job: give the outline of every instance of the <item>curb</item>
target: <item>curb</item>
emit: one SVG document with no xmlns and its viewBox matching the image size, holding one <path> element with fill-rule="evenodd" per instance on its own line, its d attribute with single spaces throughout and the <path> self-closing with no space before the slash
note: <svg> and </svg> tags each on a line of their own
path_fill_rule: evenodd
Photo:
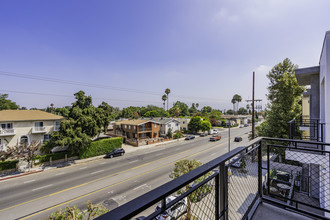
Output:
<svg viewBox="0 0 330 220">
<path fill-rule="evenodd" d="M 34 171 L 32 171 L 20 174 L 7 177 L 1 178 L 0 177 L 0 181 L 1 181 L 14 178 L 28 175 L 37 173 L 45 171 L 42 169 L 42 170 Z"/>
</svg>

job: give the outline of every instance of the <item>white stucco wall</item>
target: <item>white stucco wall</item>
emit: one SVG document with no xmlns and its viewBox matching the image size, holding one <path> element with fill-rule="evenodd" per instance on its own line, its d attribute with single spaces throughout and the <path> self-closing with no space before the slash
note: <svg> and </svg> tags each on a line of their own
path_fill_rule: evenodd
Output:
<svg viewBox="0 0 330 220">
<path fill-rule="evenodd" d="M 12 147 L 16 145 L 19 141 L 21 136 L 26 135 L 29 137 L 30 142 L 34 141 L 39 142 L 43 139 L 45 134 L 49 134 L 53 132 L 54 130 L 55 120 L 50 120 L 46 121 L 42 121 L 45 128 L 45 132 L 39 132 L 37 133 L 33 132 L 33 128 L 36 121 L 29 121 L 9 122 L 0 122 L 1 123 L 12 123 L 13 125 L 13 129 L 15 129 L 15 135 L 11 135 L 1 136 L 0 135 L 1 143 L 5 145 L 5 147 Z"/>
<path fill-rule="evenodd" d="M 330 59 L 329 61 L 330 55 L 330 32 L 329 30 L 326 34 L 322 51 L 320 59 L 320 117 L 322 121 L 326 123 L 324 131 L 325 142 L 330 142 L 330 88 Z M 330 150 L 329 148 L 326 150 Z"/>
</svg>

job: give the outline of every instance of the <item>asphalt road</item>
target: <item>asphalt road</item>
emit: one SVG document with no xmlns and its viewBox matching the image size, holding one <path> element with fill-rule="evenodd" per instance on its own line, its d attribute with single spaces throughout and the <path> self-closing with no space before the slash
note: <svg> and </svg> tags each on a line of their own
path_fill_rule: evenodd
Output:
<svg viewBox="0 0 330 220">
<path fill-rule="evenodd" d="M 0 182 L 0 219 L 42 219 L 47 217 L 51 213 L 68 205 L 75 205 L 79 208 L 86 208 L 86 202 L 90 201 L 94 203 L 103 203 L 107 208 L 112 209 L 129 201 L 161 185 L 170 180 L 169 175 L 173 168 L 175 162 L 183 158 L 196 159 L 205 163 L 227 152 L 228 152 L 228 131 L 223 131 L 221 140 L 216 142 L 209 142 L 209 136 L 205 137 L 198 137 L 194 140 L 182 141 L 128 153 L 121 157 L 117 157 L 112 159 L 101 159 L 82 164 L 56 169 L 17 178 L 7 180 Z M 244 146 L 244 143 L 248 141 L 247 134 L 251 127 L 241 128 L 231 129 L 231 150 L 238 146 Z M 238 143 L 232 141 L 234 136 L 239 136 L 243 137 L 243 141 Z"/>
</svg>

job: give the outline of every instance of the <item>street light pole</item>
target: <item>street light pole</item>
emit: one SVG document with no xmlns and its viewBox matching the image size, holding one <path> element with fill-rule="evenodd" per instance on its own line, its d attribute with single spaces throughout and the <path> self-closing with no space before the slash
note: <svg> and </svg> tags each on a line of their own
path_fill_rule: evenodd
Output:
<svg viewBox="0 0 330 220">
<path fill-rule="evenodd" d="M 228 152 L 230 152 L 230 131 L 231 123 L 231 119 L 229 119 L 229 128 L 228 141 Z"/>
</svg>

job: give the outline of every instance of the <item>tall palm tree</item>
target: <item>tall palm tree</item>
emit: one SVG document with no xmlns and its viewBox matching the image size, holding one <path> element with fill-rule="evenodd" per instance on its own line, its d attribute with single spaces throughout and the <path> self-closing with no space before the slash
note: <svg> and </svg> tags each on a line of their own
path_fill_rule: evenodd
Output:
<svg viewBox="0 0 330 220">
<path fill-rule="evenodd" d="M 199 103 L 195 103 L 197 104 L 195 105 L 198 111 Z"/>
<path fill-rule="evenodd" d="M 167 96 L 167 110 L 168 112 L 168 107 L 169 107 L 168 103 L 169 101 L 169 97 L 168 96 L 171 91 L 168 87 L 165 91 L 165 93 Z"/>
<path fill-rule="evenodd" d="M 233 103 L 233 107 L 234 109 L 233 109 L 235 113 L 235 109 L 234 107 L 236 103 L 236 111 L 237 113 L 239 102 L 243 101 L 242 100 L 242 97 L 240 95 L 236 94 L 233 96 L 231 103 L 232 102 Z"/>
<path fill-rule="evenodd" d="M 167 95 L 164 94 L 162 97 L 163 105 L 165 111 L 165 103 L 167 99 Z"/>
<path fill-rule="evenodd" d="M 235 96 L 234 96 L 231 101 L 233 105 L 233 112 L 235 112 L 235 105 L 236 101 Z"/>
</svg>

